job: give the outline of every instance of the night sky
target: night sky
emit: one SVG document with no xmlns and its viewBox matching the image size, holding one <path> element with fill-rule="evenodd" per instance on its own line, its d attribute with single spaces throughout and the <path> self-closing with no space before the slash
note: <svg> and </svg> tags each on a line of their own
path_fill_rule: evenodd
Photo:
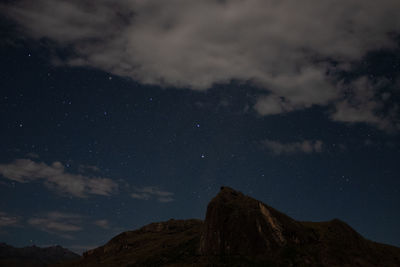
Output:
<svg viewBox="0 0 400 267">
<path fill-rule="evenodd" d="M 167 1 L 107 0 L 94 1 L 84 0 L 0 1 L 0 241 L 16 246 L 46 246 L 58 244 L 79 252 L 101 245 L 120 232 L 135 229 L 149 223 L 171 219 L 204 218 L 207 204 L 224 184 L 262 201 L 298 220 L 321 221 L 340 218 L 367 238 L 379 242 L 400 246 L 400 18 L 396 13 L 400 8 L 400 1 L 347 0 L 333 1 L 309 0 L 305 1 L 217 0 L 196 1 L 178 0 Z"/>
</svg>

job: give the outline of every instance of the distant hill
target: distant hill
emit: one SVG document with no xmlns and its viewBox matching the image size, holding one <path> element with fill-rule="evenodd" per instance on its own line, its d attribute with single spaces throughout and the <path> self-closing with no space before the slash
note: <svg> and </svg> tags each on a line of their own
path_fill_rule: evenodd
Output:
<svg viewBox="0 0 400 267">
<path fill-rule="evenodd" d="M 39 267 L 48 266 L 49 264 L 53 264 L 68 260 L 78 259 L 80 256 L 60 246 L 54 246 L 50 247 L 42 248 L 35 246 L 26 247 L 22 248 L 16 248 L 11 246 L 4 243 L 0 243 L 0 266 L 9 267 L 34 267 L 32 266 Z"/>
<path fill-rule="evenodd" d="M 222 187 L 217 196 L 209 203 L 205 221 L 197 220 L 173 220 L 147 225 L 138 230 L 125 232 L 113 238 L 105 245 L 85 253 L 82 258 L 70 263 L 61 264 L 57 266 L 162 266 L 400 266 L 400 248 L 377 243 L 367 240 L 345 223 L 336 219 L 326 222 L 299 222 L 259 201 L 227 187 Z"/>
</svg>

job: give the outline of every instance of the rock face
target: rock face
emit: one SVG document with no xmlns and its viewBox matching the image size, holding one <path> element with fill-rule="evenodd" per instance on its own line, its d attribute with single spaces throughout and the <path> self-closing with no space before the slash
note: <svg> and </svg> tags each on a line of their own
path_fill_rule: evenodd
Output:
<svg viewBox="0 0 400 267">
<path fill-rule="evenodd" d="M 300 244 L 316 238 L 312 231 L 304 230 L 304 226 L 300 223 L 264 204 L 239 192 L 227 187 L 222 187 L 220 193 L 208 204 L 204 230 L 201 238 L 200 251 L 203 255 L 241 255 L 254 256 L 271 253 L 277 249 L 294 244 Z"/>
<path fill-rule="evenodd" d="M 365 239 L 344 222 L 336 219 L 326 222 L 299 222 L 259 201 L 227 187 L 222 187 L 220 192 L 212 200 L 208 206 L 205 221 L 195 220 L 171 220 L 159 223 L 153 223 L 135 231 L 124 232 L 111 240 L 103 246 L 85 253 L 83 259 L 71 263 L 58 266 L 211 266 L 400 266 L 400 248 L 376 243 Z"/>
<path fill-rule="evenodd" d="M 26 247 L 22 248 L 16 248 L 8 245 L 4 243 L 0 243 L 0 266 L 6 266 L 10 267 L 15 266 L 48 266 L 49 264 L 53 264 L 61 262 L 80 258 L 80 256 L 60 246 L 54 246 L 50 247 L 42 248 L 35 246 Z"/>
</svg>

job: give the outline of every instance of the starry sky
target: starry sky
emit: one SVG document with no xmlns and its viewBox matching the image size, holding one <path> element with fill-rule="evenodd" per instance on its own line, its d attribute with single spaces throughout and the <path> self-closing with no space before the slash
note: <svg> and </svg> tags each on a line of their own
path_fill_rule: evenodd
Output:
<svg viewBox="0 0 400 267">
<path fill-rule="evenodd" d="M 292 0 L 277 1 L 269 0 L 145 1 L 130 0 L 114 1 L 65 0 L 2 1 L 0 7 L 0 241 L 19 247 L 31 245 L 46 246 L 57 244 L 81 252 L 101 245 L 120 232 L 135 229 L 148 223 L 171 219 L 204 218 L 207 204 L 224 184 L 260 200 L 298 220 L 321 221 L 338 218 L 346 222 L 368 239 L 400 246 L 400 134 L 400 19 L 394 11 L 400 10 L 400 1 L 344 0 L 330 1 L 306 0 L 307 4 Z"/>
</svg>

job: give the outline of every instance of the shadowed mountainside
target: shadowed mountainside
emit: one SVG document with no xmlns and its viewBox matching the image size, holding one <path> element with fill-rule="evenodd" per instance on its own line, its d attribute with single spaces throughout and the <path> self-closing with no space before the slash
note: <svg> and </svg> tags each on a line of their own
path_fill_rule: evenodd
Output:
<svg viewBox="0 0 400 267">
<path fill-rule="evenodd" d="M 218 195 L 209 203 L 205 221 L 197 220 L 171 220 L 164 222 L 147 225 L 138 230 L 125 232 L 113 238 L 105 245 L 85 253 L 81 259 L 67 264 L 62 264 L 57 266 L 400 266 L 400 248 L 373 242 L 365 239 L 348 225 L 337 219 L 327 222 L 299 222 L 272 208 L 259 201 L 227 187 L 222 187 Z"/>
<path fill-rule="evenodd" d="M 44 248 L 33 246 L 21 248 L 16 248 L 8 245 L 4 243 L 0 243 L 0 266 L 4 266 L 11 267 L 15 266 L 38 267 L 48 266 L 49 264 L 53 264 L 64 261 L 76 259 L 80 258 L 80 256 L 60 246 L 55 246 Z"/>
</svg>

